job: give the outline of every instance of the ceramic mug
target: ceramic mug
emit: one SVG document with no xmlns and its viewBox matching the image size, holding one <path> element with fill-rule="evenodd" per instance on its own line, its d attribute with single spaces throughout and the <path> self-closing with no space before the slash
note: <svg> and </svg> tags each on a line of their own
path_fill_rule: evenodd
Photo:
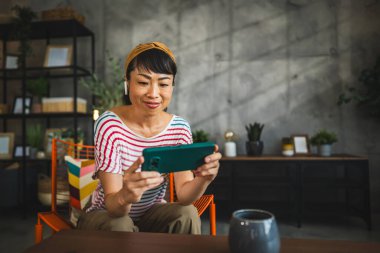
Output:
<svg viewBox="0 0 380 253">
<path fill-rule="evenodd" d="M 229 234 L 229 246 L 232 253 L 251 253 L 255 252 L 259 253 L 279 253 L 280 249 L 280 240 L 276 221 L 274 215 L 267 211 L 255 209 L 241 209 L 243 210 L 238 210 L 233 213 L 230 223 Z"/>
</svg>

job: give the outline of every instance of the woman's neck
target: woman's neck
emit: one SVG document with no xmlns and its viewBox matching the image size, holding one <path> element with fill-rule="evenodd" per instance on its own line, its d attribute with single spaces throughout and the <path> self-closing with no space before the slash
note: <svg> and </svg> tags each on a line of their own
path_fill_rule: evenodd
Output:
<svg viewBox="0 0 380 253">
<path fill-rule="evenodd" d="M 171 115 L 163 111 L 154 115 L 142 114 L 141 111 L 134 110 L 133 106 L 124 106 L 113 110 L 124 122 L 130 129 L 141 135 L 145 137 L 151 137 L 163 131 L 171 119 Z"/>
</svg>

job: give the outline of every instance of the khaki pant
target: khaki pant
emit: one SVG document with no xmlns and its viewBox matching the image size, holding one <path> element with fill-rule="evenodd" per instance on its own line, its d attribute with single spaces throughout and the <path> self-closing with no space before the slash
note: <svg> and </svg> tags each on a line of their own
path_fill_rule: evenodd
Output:
<svg viewBox="0 0 380 253">
<path fill-rule="evenodd" d="M 138 231 L 145 232 L 173 233 L 186 234 L 201 234 L 201 222 L 196 208 L 192 205 L 185 206 L 174 203 L 163 203 L 161 204 L 157 204 L 150 208 L 140 219 L 140 220 L 134 223 L 131 218 L 127 215 L 120 217 L 110 217 L 106 210 L 97 210 L 81 215 L 78 222 L 78 229 L 89 230 L 102 230 L 115 231 L 138 232 Z"/>
</svg>

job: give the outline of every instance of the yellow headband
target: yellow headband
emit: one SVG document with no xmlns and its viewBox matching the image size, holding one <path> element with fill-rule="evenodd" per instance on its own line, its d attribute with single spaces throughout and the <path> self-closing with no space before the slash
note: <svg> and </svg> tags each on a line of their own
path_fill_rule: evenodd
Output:
<svg viewBox="0 0 380 253">
<path fill-rule="evenodd" d="M 133 59 L 141 53 L 150 49 L 158 49 L 166 53 L 174 62 L 175 63 L 176 62 L 175 59 L 174 55 L 170 49 L 163 43 L 159 42 L 152 42 L 148 43 L 140 44 L 133 49 L 126 58 L 124 67 L 126 73 L 128 66 Z"/>
</svg>

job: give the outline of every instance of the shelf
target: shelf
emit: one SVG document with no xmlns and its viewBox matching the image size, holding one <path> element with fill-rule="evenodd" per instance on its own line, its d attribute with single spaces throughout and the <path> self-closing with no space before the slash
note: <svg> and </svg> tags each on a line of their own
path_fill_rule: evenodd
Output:
<svg viewBox="0 0 380 253">
<path fill-rule="evenodd" d="M 366 186 L 364 182 L 359 180 L 336 179 L 326 178 L 321 178 L 317 179 L 308 179 L 303 181 L 303 186 L 305 190 L 310 189 L 316 188 L 319 189 L 325 189 L 329 188 L 336 189 L 341 188 L 345 189 L 360 188 L 364 190 L 366 189 L 365 186 Z"/>
<path fill-rule="evenodd" d="M 77 37 L 94 36 L 93 32 L 83 25 L 77 21 L 72 19 L 73 20 L 66 20 L 44 21 L 38 21 L 32 23 L 30 39 L 34 40 L 50 38 L 62 38 L 73 37 L 75 34 Z M 12 30 L 14 29 L 14 26 L 11 22 L 6 24 L 0 24 L 0 39 L 10 41 L 12 40 L 11 35 Z"/>
<path fill-rule="evenodd" d="M 336 203 L 319 203 L 305 202 L 303 206 L 304 212 L 310 215 L 319 214 L 317 215 L 328 214 L 341 214 L 346 213 L 359 215 L 363 214 L 361 210 L 358 210 L 346 205 L 347 204 L 335 202 Z"/>
<path fill-rule="evenodd" d="M 346 161 L 366 161 L 369 159 L 364 156 L 359 156 L 348 154 L 334 154 L 329 157 L 324 157 L 311 155 L 307 156 L 297 156 L 287 157 L 277 154 L 273 154 L 274 155 L 251 156 L 224 157 L 222 157 L 221 161 L 226 162 L 240 162 L 261 161 L 267 163 L 272 163 L 275 161 L 285 161 L 314 162 L 318 161 L 323 162 L 330 162 L 335 161 L 339 162 L 343 160 Z"/>
<path fill-rule="evenodd" d="M 28 157 L 26 157 L 26 162 L 51 162 L 51 159 L 49 158 L 47 158 L 37 159 L 38 158 L 32 159 Z M 0 163 L 17 162 L 22 162 L 22 157 L 18 158 L 4 159 L 0 159 Z"/>
<path fill-rule="evenodd" d="M 20 114 L 0 114 L 0 119 L 5 119 L 32 118 L 52 118 L 69 117 L 73 117 L 76 115 L 77 117 L 84 118 L 88 117 L 92 118 L 92 113 L 83 113 L 77 112 L 79 113 L 68 112 L 65 112 L 61 113 L 38 113 L 24 114 L 26 115 Z"/>
<path fill-rule="evenodd" d="M 63 67 L 37 67 L 25 68 L 25 77 L 24 72 L 20 69 L 0 69 L 0 78 L 5 78 L 9 80 L 20 80 L 24 78 L 30 79 L 34 79 L 42 77 L 55 78 L 69 78 L 74 77 L 74 72 L 76 69 L 76 77 L 83 77 L 90 76 L 91 72 L 84 68 L 77 66 L 78 67 L 70 66 Z"/>
<path fill-rule="evenodd" d="M 39 40 L 47 45 L 57 43 L 61 44 L 64 43 L 72 46 L 72 62 L 70 66 L 58 67 L 49 67 L 24 65 L 17 69 L 0 69 L 0 86 L 2 86 L 2 100 L 0 103 L 6 103 L 10 94 L 17 92 L 12 86 L 17 82 L 18 88 L 18 92 L 22 91 L 25 96 L 25 90 L 28 80 L 35 79 L 43 77 L 50 80 L 48 86 L 48 95 L 60 84 L 64 90 L 73 88 L 71 95 L 74 101 L 80 94 L 78 91 L 80 78 L 91 76 L 95 68 L 95 37 L 93 32 L 77 21 L 73 19 L 71 20 L 39 21 L 31 23 L 29 40 Z M 17 138 L 14 143 L 26 143 L 26 135 L 31 119 L 39 119 L 40 123 L 48 128 L 53 127 L 56 120 L 62 118 L 66 119 L 66 124 L 55 124 L 62 128 L 67 125 L 73 125 L 72 127 L 75 131 L 74 136 L 78 137 L 78 131 L 79 123 L 94 123 L 92 117 L 92 109 L 88 113 L 76 112 L 65 112 L 13 114 L 11 109 L 8 114 L 0 114 L 0 120 L 3 124 L 3 128 L 8 130 L 12 127 L 18 125 L 20 129 L 15 129 Z M 21 157 L 0 160 L 1 168 L 13 168 L 12 164 L 19 164 L 17 171 L 17 183 L 22 187 L 17 187 L 16 195 L 25 212 L 30 206 L 27 196 L 31 197 L 30 193 L 32 182 L 28 177 L 34 175 L 35 171 L 25 171 L 30 167 L 49 169 L 52 158 L 34 159 L 25 156 Z M 17 28 L 11 23 L 6 24 L 0 24 L 0 42 L 3 47 L 4 55 L 8 55 L 8 51 L 9 42 L 16 41 L 13 33 Z M 87 44 L 86 50 L 89 50 L 90 56 L 82 59 L 81 66 L 78 66 L 78 54 L 82 48 L 82 44 L 78 49 L 78 42 Z M 56 82 L 59 78 L 63 78 L 62 82 Z M 38 198 L 30 198 L 32 202 Z M 11 108 L 12 104 L 8 102 L 8 106 Z M 17 120 L 17 122 L 10 121 Z"/>
</svg>

